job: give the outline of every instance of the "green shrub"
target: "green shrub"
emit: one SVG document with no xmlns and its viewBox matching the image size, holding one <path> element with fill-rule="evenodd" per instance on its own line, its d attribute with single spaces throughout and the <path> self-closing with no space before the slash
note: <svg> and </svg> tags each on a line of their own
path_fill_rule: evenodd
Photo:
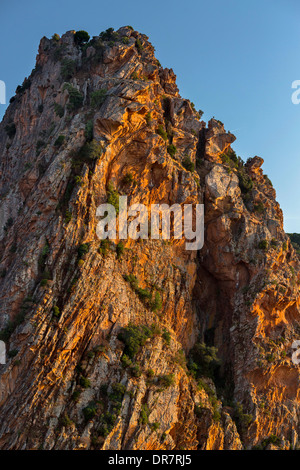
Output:
<svg viewBox="0 0 300 470">
<path fill-rule="evenodd" d="M 80 259 L 86 254 L 89 252 L 89 243 L 85 243 L 85 244 L 80 245 L 78 249 L 78 258 Z"/>
<path fill-rule="evenodd" d="M 126 387 L 123 384 L 119 383 L 114 383 L 112 386 L 112 391 L 108 396 L 110 401 L 121 403 L 123 399 L 124 395 L 126 391 Z"/>
<path fill-rule="evenodd" d="M 162 309 L 162 302 L 161 297 L 159 292 L 156 292 L 155 294 L 155 298 L 153 303 L 152 310 L 155 312 Z"/>
<path fill-rule="evenodd" d="M 216 373 L 220 365 L 220 361 L 217 356 L 217 350 L 215 347 L 211 347 L 200 341 L 197 341 L 191 351 L 189 356 L 188 367 L 194 377 L 198 378 L 202 376 L 206 376 L 214 379 Z"/>
<path fill-rule="evenodd" d="M 264 239 L 265 240 L 261 240 L 258 245 L 258 248 L 262 250 L 267 251 L 268 247 L 268 240 Z"/>
<path fill-rule="evenodd" d="M 147 372 L 147 377 L 149 378 L 153 378 L 155 374 L 154 373 L 153 369 L 149 369 Z"/>
<path fill-rule="evenodd" d="M 16 91 L 17 94 L 21 94 L 25 91 L 30 88 L 31 84 L 31 80 L 29 78 L 25 78 L 21 86 L 17 86 Z"/>
<path fill-rule="evenodd" d="M 122 38 L 122 43 L 126 45 L 127 44 L 129 43 L 129 38 L 125 36 Z"/>
<path fill-rule="evenodd" d="M 132 173 L 128 172 L 124 177 L 122 182 L 124 183 L 122 184 L 128 185 L 126 184 L 131 184 L 134 180 Z"/>
<path fill-rule="evenodd" d="M 90 142 L 93 140 L 93 120 L 90 120 L 86 123 L 85 128 L 85 136 L 87 141 Z"/>
<path fill-rule="evenodd" d="M 154 422 L 150 424 L 151 430 L 153 431 L 157 431 L 160 427 L 160 423 L 158 422 Z"/>
<path fill-rule="evenodd" d="M 113 42 L 118 40 L 118 33 L 114 31 L 114 28 L 110 27 L 105 31 L 100 33 L 100 39 L 103 41 L 109 41 Z"/>
<path fill-rule="evenodd" d="M 72 426 L 73 422 L 66 413 L 65 413 L 61 419 L 60 421 L 62 426 L 67 427 L 68 427 Z"/>
<path fill-rule="evenodd" d="M 53 33 L 52 40 L 53 40 L 57 42 L 60 40 L 60 36 L 56 33 L 54 35 Z"/>
<path fill-rule="evenodd" d="M 125 354 L 132 360 L 136 355 L 139 352 L 140 348 L 144 346 L 148 338 L 152 337 L 153 333 L 151 329 L 145 325 L 139 326 L 130 324 L 126 327 L 121 329 L 121 330 L 117 338 L 125 344 L 124 354 Z"/>
<path fill-rule="evenodd" d="M 125 368 L 132 366 L 132 362 L 130 358 L 125 354 L 124 353 L 121 359 L 122 366 Z"/>
<path fill-rule="evenodd" d="M 116 211 L 116 214 L 120 213 L 119 212 L 119 194 L 117 190 L 115 190 L 111 182 L 108 184 L 108 188 L 107 191 L 108 195 L 107 202 L 112 205 L 113 205 Z"/>
<path fill-rule="evenodd" d="M 109 250 L 110 243 L 108 239 L 103 239 L 105 240 L 101 240 L 100 245 L 98 249 L 98 253 L 103 254 L 104 257 L 107 253 L 108 248 Z"/>
<path fill-rule="evenodd" d="M 116 247 L 117 259 L 120 259 L 122 255 L 124 252 L 124 243 L 120 241 L 117 245 Z"/>
<path fill-rule="evenodd" d="M 84 415 L 85 421 L 88 421 L 95 417 L 95 416 L 97 412 L 96 407 L 94 403 L 95 402 L 90 402 L 90 404 L 82 410 Z"/>
<path fill-rule="evenodd" d="M 167 141 L 168 140 L 168 136 L 167 133 L 162 125 L 160 124 L 157 129 L 156 132 L 159 135 L 163 138 L 163 140 Z"/>
<path fill-rule="evenodd" d="M 278 244 L 276 239 L 274 238 L 273 237 L 270 243 L 271 247 L 275 249 L 277 248 Z"/>
<path fill-rule="evenodd" d="M 14 122 L 11 123 L 5 126 L 5 130 L 9 138 L 13 138 L 16 133 L 16 126 Z"/>
<path fill-rule="evenodd" d="M 98 108 L 102 105 L 106 98 L 107 94 L 107 90 L 105 89 L 100 89 L 102 90 L 98 90 L 91 93 L 91 106 L 94 108 Z"/>
<path fill-rule="evenodd" d="M 131 368 L 131 372 L 132 376 L 136 377 L 137 378 L 141 376 L 142 374 L 140 367 L 138 364 L 137 364 L 132 367 Z"/>
<path fill-rule="evenodd" d="M 148 112 L 145 117 L 145 118 L 147 125 L 151 125 L 150 124 L 152 120 L 152 117 L 150 112 Z"/>
<path fill-rule="evenodd" d="M 18 353 L 19 351 L 17 349 L 13 349 L 8 352 L 8 357 L 11 358 L 15 357 Z"/>
<path fill-rule="evenodd" d="M 72 212 L 71 212 L 68 210 L 66 210 L 65 214 L 64 223 L 67 224 L 71 221 L 72 217 Z"/>
<path fill-rule="evenodd" d="M 71 84 L 67 83 L 63 87 L 68 91 L 69 97 L 69 101 L 67 105 L 68 110 L 71 111 L 75 111 L 81 107 L 83 103 L 83 96 L 80 92 L 80 91 L 75 88 L 71 85 Z"/>
<path fill-rule="evenodd" d="M 171 335 L 169 331 L 165 329 L 164 330 L 162 336 L 162 337 L 168 345 L 170 345 L 171 339 Z"/>
<path fill-rule="evenodd" d="M 85 31 L 81 30 L 76 32 L 74 36 L 74 40 L 77 45 L 81 46 L 85 44 L 89 41 L 90 37 L 90 35 Z"/>
<path fill-rule="evenodd" d="M 141 54 L 143 50 L 144 49 L 142 44 L 139 38 L 138 39 L 137 37 L 136 42 L 135 44 L 139 54 Z"/>
<path fill-rule="evenodd" d="M 46 145 L 46 143 L 44 141 L 40 140 L 38 140 L 36 144 L 36 151 L 37 155 L 39 155 L 41 151 Z"/>
<path fill-rule="evenodd" d="M 13 225 L 14 221 L 15 220 L 11 217 L 9 217 L 4 227 L 4 231 L 6 231 Z"/>
<path fill-rule="evenodd" d="M 242 169 L 238 172 L 239 186 L 243 194 L 244 193 L 245 194 L 251 191 L 253 187 L 253 182 L 244 169 Z"/>
<path fill-rule="evenodd" d="M 57 103 L 55 103 L 54 106 L 54 110 L 57 116 L 60 116 L 58 117 L 62 118 L 64 114 L 64 110 L 63 106 Z"/>
<path fill-rule="evenodd" d="M 81 390 L 75 390 L 71 397 L 72 401 L 77 402 L 78 402 L 81 394 Z"/>
<path fill-rule="evenodd" d="M 82 388 L 83 387 L 85 389 L 89 388 L 91 384 L 90 385 L 90 380 L 87 378 L 83 376 L 81 376 L 79 382 Z"/>
<path fill-rule="evenodd" d="M 254 209 L 256 213 L 257 212 L 260 214 L 264 213 L 265 209 L 264 204 L 261 202 L 257 203 L 259 204 L 254 205 Z"/>
<path fill-rule="evenodd" d="M 54 146 L 60 148 L 63 143 L 65 139 L 65 136 L 64 135 L 60 135 L 56 140 L 54 144 Z"/>
<path fill-rule="evenodd" d="M 53 306 L 52 312 L 54 317 L 58 318 L 60 315 L 60 311 L 59 307 L 55 305 L 56 306 Z"/>
<path fill-rule="evenodd" d="M 195 168 L 195 166 L 193 162 L 191 161 L 189 157 L 187 157 L 183 160 L 182 165 L 187 171 L 194 172 Z"/>
<path fill-rule="evenodd" d="M 174 374 L 166 374 L 168 375 L 163 375 L 159 376 L 159 384 L 164 388 L 168 388 L 175 383 L 175 378 Z"/>
<path fill-rule="evenodd" d="M 82 161 L 91 161 L 96 160 L 100 158 L 103 152 L 103 149 L 101 144 L 94 139 L 90 142 L 86 142 L 80 150 L 78 156 L 81 162 Z"/>
<path fill-rule="evenodd" d="M 131 75 L 131 79 L 133 80 L 137 80 L 138 79 L 138 75 L 136 71 L 134 71 Z"/>
<path fill-rule="evenodd" d="M 234 415 L 233 417 L 237 425 L 237 428 L 240 434 L 246 431 L 253 420 L 253 416 L 250 414 L 244 413 L 243 406 L 241 403 L 237 402 L 234 406 Z"/>
<path fill-rule="evenodd" d="M 175 145 L 171 144 L 167 147 L 167 152 L 169 153 L 171 157 L 174 157 L 176 153 L 177 149 Z"/>
<path fill-rule="evenodd" d="M 143 425 L 147 425 L 149 423 L 149 419 L 150 411 L 147 404 L 143 404 L 141 408 L 140 414 L 139 423 Z"/>
<path fill-rule="evenodd" d="M 76 63 L 74 60 L 66 58 L 65 57 L 62 61 L 61 66 L 61 75 L 64 80 L 65 81 L 66 81 L 73 77 L 74 74 L 76 70 Z"/>
</svg>

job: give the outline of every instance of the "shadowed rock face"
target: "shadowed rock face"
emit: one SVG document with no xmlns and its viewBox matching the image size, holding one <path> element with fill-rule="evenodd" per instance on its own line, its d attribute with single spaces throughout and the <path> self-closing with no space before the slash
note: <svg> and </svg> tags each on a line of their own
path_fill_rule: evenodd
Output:
<svg viewBox="0 0 300 470">
<path fill-rule="evenodd" d="M 124 26 L 117 32 L 94 38 L 81 48 L 74 41 L 74 30 L 59 38 L 41 40 L 36 67 L 13 99 L 0 126 L 0 300 L 0 335 L 9 352 L 6 365 L 0 365 L 0 449 L 232 449 L 251 448 L 256 445 L 287 448 L 298 444 L 298 366 L 291 362 L 292 344 L 299 334 L 299 261 L 283 229 L 282 216 L 272 185 L 262 172 L 262 159 L 255 157 L 243 165 L 229 147 L 235 139 L 218 120 L 211 120 L 207 128 L 190 102 L 179 95 L 174 71 L 160 67 L 146 36 Z M 117 241 L 105 247 L 96 236 L 96 207 L 108 199 L 111 188 L 128 197 L 130 203 L 205 203 L 205 245 L 199 252 L 185 251 L 185 240 L 126 240 L 123 247 Z M 218 348 L 219 366 L 213 370 L 202 366 L 213 354 L 212 346 Z M 186 364 L 190 351 L 193 359 Z"/>
</svg>

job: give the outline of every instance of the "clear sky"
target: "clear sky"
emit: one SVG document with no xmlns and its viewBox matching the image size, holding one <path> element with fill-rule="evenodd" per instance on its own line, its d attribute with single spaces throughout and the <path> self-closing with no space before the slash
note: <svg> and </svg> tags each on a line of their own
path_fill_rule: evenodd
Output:
<svg viewBox="0 0 300 470">
<path fill-rule="evenodd" d="M 50 37 L 55 33 L 61 34 L 70 29 L 85 29 L 92 37 L 111 26 L 116 29 L 124 25 L 131 25 L 136 29 L 148 35 L 156 50 L 156 56 L 164 67 L 173 68 L 181 94 L 195 103 L 196 108 L 204 111 L 203 119 L 207 121 L 214 116 L 224 122 L 226 128 L 238 137 L 232 148 L 245 160 L 255 155 L 261 156 L 265 161 L 263 168 L 272 181 L 277 192 L 277 197 L 284 212 L 285 228 L 287 232 L 300 232 L 300 210 L 298 205 L 300 198 L 300 105 L 291 104 L 292 82 L 300 79 L 300 0 L 152 0 L 148 2 L 127 0 L 100 1 L 96 0 L 0 0 L 0 40 L 1 44 L 0 79 L 6 82 L 8 100 L 13 95 L 16 88 L 31 71 L 34 66 L 39 41 L 42 36 Z M 5 111 L 5 106 L 0 104 L 0 119 Z"/>
</svg>

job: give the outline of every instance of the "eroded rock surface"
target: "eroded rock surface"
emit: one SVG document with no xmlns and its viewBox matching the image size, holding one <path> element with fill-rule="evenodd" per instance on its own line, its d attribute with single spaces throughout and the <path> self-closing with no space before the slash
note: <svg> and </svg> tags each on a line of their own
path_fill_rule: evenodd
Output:
<svg viewBox="0 0 300 470">
<path fill-rule="evenodd" d="M 236 137 L 225 131 L 223 124 L 213 118 L 206 127 L 190 102 L 180 96 L 173 71 L 160 67 L 148 38 L 129 27 L 94 38 L 85 46 L 76 45 L 73 30 L 58 38 L 41 40 L 36 67 L 13 99 L 0 126 L 0 251 L 1 289 L 0 318 L 1 336 L 9 350 L 7 365 L 0 365 L 0 449 L 238 449 L 255 447 L 294 448 L 298 446 L 299 422 L 299 367 L 291 361 L 292 344 L 299 334 L 299 261 L 283 229 L 283 217 L 270 181 L 262 174 L 262 158 L 256 156 L 243 165 L 230 148 Z M 205 245 L 199 252 L 185 250 L 185 240 L 130 240 L 105 246 L 96 236 L 96 207 L 107 200 L 112 190 L 129 197 L 129 203 L 205 203 Z M 185 360 L 202 341 L 208 349 L 216 346 L 220 363 L 213 375 Z M 123 336 L 131 323 L 131 343 Z"/>
</svg>

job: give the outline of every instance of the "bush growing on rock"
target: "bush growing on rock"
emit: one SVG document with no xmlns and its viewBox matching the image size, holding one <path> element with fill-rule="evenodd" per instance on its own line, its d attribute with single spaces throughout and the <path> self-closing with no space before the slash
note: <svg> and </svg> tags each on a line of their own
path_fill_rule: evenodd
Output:
<svg viewBox="0 0 300 470">
<path fill-rule="evenodd" d="M 57 103 L 55 103 L 54 106 L 54 110 L 57 116 L 60 116 L 58 117 L 62 118 L 64 114 L 64 110 L 63 106 Z"/>
<path fill-rule="evenodd" d="M 60 135 L 56 140 L 54 144 L 54 146 L 60 148 L 63 143 L 65 139 L 65 136 L 64 135 Z"/>
<path fill-rule="evenodd" d="M 265 240 L 261 240 L 258 245 L 258 248 L 265 251 L 268 249 L 268 240 L 264 239 Z"/>
<path fill-rule="evenodd" d="M 197 378 L 204 376 L 214 379 L 217 371 L 220 365 L 220 361 L 217 356 L 217 348 L 208 346 L 200 340 L 194 346 L 191 351 L 189 356 L 188 367 L 194 377 Z"/>
<path fill-rule="evenodd" d="M 75 43 L 80 46 L 85 44 L 89 41 L 90 37 L 90 36 L 86 31 L 82 30 L 75 32 L 74 39 Z"/>
<path fill-rule="evenodd" d="M 162 125 L 160 124 L 157 129 L 156 131 L 158 135 L 160 135 L 163 139 L 163 140 L 167 141 L 168 140 L 168 136 L 167 133 Z"/>
<path fill-rule="evenodd" d="M 71 85 L 71 84 L 67 83 L 64 86 L 64 91 L 65 89 L 68 91 L 69 97 L 69 101 L 67 105 L 67 107 L 69 111 L 75 111 L 81 107 L 83 103 L 83 96 L 80 92 L 80 91 L 75 88 Z"/>
<path fill-rule="evenodd" d="M 89 243 L 85 243 L 85 244 L 80 245 L 78 249 L 78 258 L 80 259 L 86 254 L 89 252 Z"/>
<path fill-rule="evenodd" d="M 74 74 L 76 70 L 76 63 L 74 60 L 66 58 L 64 58 L 61 64 L 61 74 L 62 78 L 66 81 L 70 79 Z"/>
<path fill-rule="evenodd" d="M 175 145 L 171 144 L 167 147 L 167 152 L 169 153 L 171 157 L 174 157 L 176 153 L 177 149 Z"/>
<path fill-rule="evenodd" d="M 193 162 L 191 161 L 189 157 L 187 157 L 183 160 L 182 165 L 187 171 L 194 172 L 195 166 Z"/>
<path fill-rule="evenodd" d="M 104 102 L 107 95 L 107 90 L 105 89 L 100 89 L 102 90 L 98 90 L 91 93 L 91 106 L 94 108 L 99 108 L 103 103 Z"/>
<path fill-rule="evenodd" d="M 139 351 L 141 347 L 145 345 L 147 339 L 153 336 L 153 333 L 149 327 L 142 325 L 143 326 L 138 326 L 130 324 L 126 327 L 121 329 L 121 330 L 117 338 L 125 344 L 124 354 L 126 354 L 132 360 Z"/>
</svg>

